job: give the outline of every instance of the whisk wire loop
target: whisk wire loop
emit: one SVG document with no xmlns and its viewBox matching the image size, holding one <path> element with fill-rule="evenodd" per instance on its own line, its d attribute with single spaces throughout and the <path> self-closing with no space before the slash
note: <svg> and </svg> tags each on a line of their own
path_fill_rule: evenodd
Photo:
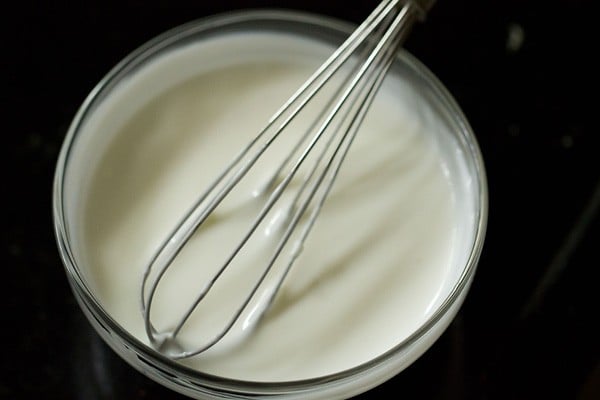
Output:
<svg viewBox="0 0 600 400">
<path fill-rule="evenodd" d="M 421 8 L 412 1 L 384 0 L 363 23 L 269 120 L 266 126 L 233 160 L 209 186 L 188 211 L 152 257 L 142 277 L 141 307 L 146 333 L 152 345 L 160 349 L 165 342 L 173 342 L 197 307 L 252 236 L 287 188 L 319 141 L 329 135 L 292 200 L 287 223 L 266 266 L 242 302 L 222 329 L 213 338 L 191 350 L 179 350 L 169 353 L 170 358 L 178 359 L 187 358 L 206 351 L 223 339 L 239 319 L 259 290 L 286 246 L 291 246 L 288 259 L 274 285 L 270 286 L 258 313 L 257 319 L 266 311 L 276 296 L 295 261 L 301 252 L 304 242 L 315 223 L 362 122 L 395 57 L 396 52 L 415 19 L 422 15 Z M 260 191 L 268 194 L 263 206 L 240 241 L 214 275 L 208 281 L 173 329 L 166 334 L 159 334 L 151 322 L 151 308 L 158 287 L 166 272 L 188 241 L 279 136 L 332 77 L 351 59 L 359 59 L 338 88 L 335 95 L 275 171 L 274 175 Z M 364 56 L 355 55 L 363 47 Z M 304 225 L 298 233 L 298 226 L 302 220 Z M 312 204 L 310 216 L 304 217 Z M 295 233 L 296 240 L 290 241 Z"/>
</svg>

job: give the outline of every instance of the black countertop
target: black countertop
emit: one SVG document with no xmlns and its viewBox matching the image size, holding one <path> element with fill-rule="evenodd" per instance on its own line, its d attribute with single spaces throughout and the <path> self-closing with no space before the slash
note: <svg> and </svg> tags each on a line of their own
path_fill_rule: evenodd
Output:
<svg viewBox="0 0 600 400">
<path fill-rule="evenodd" d="M 598 285 L 600 222 L 600 165 L 597 115 L 596 70 L 589 61 L 598 49 L 592 1 L 504 1 L 446 0 L 437 3 L 425 24 L 417 27 L 406 46 L 440 78 L 457 100 L 471 122 L 482 149 L 489 179 L 490 211 L 487 239 L 473 286 L 459 314 L 443 336 L 424 356 L 395 378 L 358 398 L 394 397 L 428 399 L 529 399 L 533 398 L 600 399 L 600 344 Z M 2 11 L 1 99 L 5 158 L 4 199 L 9 201 L 3 221 L 4 275 L 2 298 L 4 323 L 0 399 L 181 399 L 178 395 L 158 386 L 132 369 L 110 351 L 89 327 L 70 292 L 53 236 L 51 212 L 51 184 L 58 151 L 72 117 L 89 91 L 113 65 L 137 46 L 171 27 L 206 15 L 239 8 L 264 7 L 293 8 L 330 15 L 356 22 L 367 15 L 374 1 L 187 1 L 127 1 L 116 4 L 52 2 L 40 4 L 13 3 Z"/>
</svg>

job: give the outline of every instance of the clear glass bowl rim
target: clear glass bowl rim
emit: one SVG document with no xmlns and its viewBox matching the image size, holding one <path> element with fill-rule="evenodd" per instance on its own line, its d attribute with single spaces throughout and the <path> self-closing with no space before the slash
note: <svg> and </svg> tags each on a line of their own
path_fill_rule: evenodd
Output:
<svg viewBox="0 0 600 400">
<path fill-rule="evenodd" d="M 171 382 L 171 387 L 181 385 L 184 391 L 206 388 L 208 393 L 228 393 L 237 397 L 243 396 L 295 394 L 316 391 L 347 381 L 397 357 L 434 327 L 468 287 L 475 271 L 483 246 L 487 222 L 488 206 L 488 196 L 486 176 L 482 156 L 473 132 L 466 118 L 453 98 L 441 83 L 421 62 L 404 50 L 400 51 L 398 57 L 423 79 L 438 96 L 441 103 L 450 111 L 461 127 L 460 138 L 474 167 L 478 186 L 477 201 L 476 230 L 468 261 L 459 279 L 440 307 L 422 326 L 406 339 L 385 353 L 361 365 L 330 375 L 304 380 L 280 382 L 255 382 L 220 377 L 199 372 L 184 366 L 160 354 L 132 336 L 108 315 L 97 300 L 81 275 L 71 249 L 68 228 L 65 217 L 63 196 L 65 175 L 73 143 L 87 114 L 92 111 L 101 94 L 122 77 L 124 71 L 134 65 L 143 64 L 143 60 L 156 54 L 162 49 L 190 36 L 201 34 L 206 30 L 241 23 L 255 23 L 259 26 L 260 21 L 313 25 L 337 35 L 346 35 L 352 31 L 353 25 L 328 17 L 296 11 L 280 10 L 246 10 L 212 16 L 187 23 L 164 33 L 132 52 L 111 70 L 90 93 L 75 116 L 66 135 L 57 163 L 53 187 L 53 212 L 55 233 L 60 254 L 72 289 L 80 305 L 100 335 L 118 353 L 112 341 L 115 335 L 123 340 L 127 348 L 164 375 L 177 377 L 175 385 Z M 98 329 L 97 323 L 113 333 L 108 335 Z"/>
</svg>

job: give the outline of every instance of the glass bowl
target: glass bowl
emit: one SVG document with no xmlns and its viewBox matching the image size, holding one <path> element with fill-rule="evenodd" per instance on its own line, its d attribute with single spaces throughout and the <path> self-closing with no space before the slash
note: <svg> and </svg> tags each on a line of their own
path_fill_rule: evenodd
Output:
<svg viewBox="0 0 600 400">
<path fill-rule="evenodd" d="M 79 249 L 79 216 L 76 211 L 82 196 L 80 183 L 87 178 L 85 167 L 92 140 L 85 132 L 84 126 L 96 116 L 99 107 L 119 86 L 162 55 L 183 46 L 229 33 L 253 31 L 294 34 L 319 40 L 337 47 L 354 27 L 348 24 L 324 17 L 288 11 L 248 11 L 212 17 L 190 23 L 165 33 L 135 51 L 109 72 L 90 94 L 76 115 L 69 129 L 60 154 L 55 175 L 53 199 L 54 222 L 58 245 L 72 290 L 81 308 L 91 324 L 108 345 L 134 368 L 163 385 L 192 398 L 247 398 L 326 399 L 350 397 L 380 384 L 402 371 L 428 349 L 449 325 L 464 300 L 474 275 L 483 244 L 487 218 L 487 188 L 483 162 L 473 133 L 466 119 L 451 96 L 439 81 L 418 61 L 404 50 L 399 52 L 394 68 L 411 81 L 449 128 L 450 135 L 439 140 L 451 142 L 459 150 L 450 155 L 465 172 L 464 183 L 469 193 L 463 201 L 468 210 L 463 228 L 466 232 L 467 250 L 460 257 L 461 267 L 454 284 L 437 308 L 410 336 L 383 354 L 355 367 L 333 374 L 312 379 L 284 382 L 256 382 L 230 379 L 199 372 L 184 366 L 164 356 L 135 338 L 117 323 L 101 305 L 83 271 L 85 256 Z"/>
</svg>

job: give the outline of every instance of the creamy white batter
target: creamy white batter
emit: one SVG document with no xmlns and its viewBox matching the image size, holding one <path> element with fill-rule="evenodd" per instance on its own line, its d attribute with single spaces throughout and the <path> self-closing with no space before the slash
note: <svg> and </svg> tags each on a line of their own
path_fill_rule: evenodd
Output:
<svg viewBox="0 0 600 400">
<path fill-rule="evenodd" d="M 317 377 L 355 367 L 391 349 L 418 328 L 447 295 L 462 271 L 473 234 L 459 227 L 472 223 L 472 199 L 458 148 L 446 134 L 445 128 L 417 91 L 399 77 L 388 77 L 368 116 L 305 248 L 273 305 L 254 330 L 235 326 L 230 339 L 201 355 L 183 362 L 201 371 L 225 377 L 261 381 L 285 381 Z M 209 182 L 332 50 L 324 45 L 294 37 L 248 34 L 229 36 L 185 47 L 147 67 L 115 91 L 87 123 L 77 145 L 81 150 L 71 163 L 82 166 L 80 174 L 69 179 L 81 190 L 67 200 L 76 212 L 80 231 L 74 249 L 88 283 L 103 306 L 116 321 L 142 341 L 148 342 L 143 326 L 139 295 L 141 274 L 157 246 Z M 289 135 L 268 158 L 215 217 L 205 236 L 193 238 L 177 261 L 174 271 L 167 276 L 154 305 L 153 321 L 159 328 L 172 325 L 237 239 L 239 221 L 257 212 L 251 194 L 294 139 Z M 263 231 L 204 304 L 181 335 L 183 344 L 201 343 L 227 312 L 221 308 L 233 303 L 264 264 L 256 261 L 275 240 Z"/>
</svg>

